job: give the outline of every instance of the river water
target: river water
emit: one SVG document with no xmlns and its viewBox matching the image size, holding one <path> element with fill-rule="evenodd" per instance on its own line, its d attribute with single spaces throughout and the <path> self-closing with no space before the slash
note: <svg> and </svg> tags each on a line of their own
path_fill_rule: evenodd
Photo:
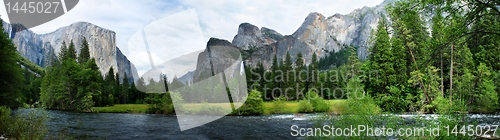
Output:
<svg viewBox="0 0 500 140">
<path fill-rule="evenodd" d="M 291 136 L 291 126 L 296 125 L 302 127 L 313 127 L 314 121 L 296 119 L 293 115 L 246 116 L 227 116 L 215 121 L 195 128 L 184 131 L 180 131 L 176 116 L 168 115 L 138 114 L 91 113 L 85 113 L 48 110 L 49 117 L 48 124 L 53 134 L 62 133 L 81 139 L 173 139 L 298 139 Z"/>
<path fill-rule="evenodd" d="M 62 134 L 71 136 L 77 139 L 306 139 L 303 137 L 293 137 L 291 134 L 291 127 L 295 125 L 300 128 L 307 128 L 316 126 L 315 118 L 323 116 L 322 114 L 308 114 L 298 117 L 295 115 L 275 115 L 253 116 L 226 116 L 220 119 L 198 127 L 184 131 L 180 131 L 176 116 L 170 115 L 136 114 L 100 113 L 88 113 L 47 110 L 49 116 L 48 125 L 52 135 Z M 500 115 L 485 115 L 475 114 L 467 117 L 481 124 L 500 125 Z M 396 115 L 404 118 L 415 117 L 415 115 Z M 432 119 L 437 115 L 424 115 L 425 118 Z"/>
</svg>

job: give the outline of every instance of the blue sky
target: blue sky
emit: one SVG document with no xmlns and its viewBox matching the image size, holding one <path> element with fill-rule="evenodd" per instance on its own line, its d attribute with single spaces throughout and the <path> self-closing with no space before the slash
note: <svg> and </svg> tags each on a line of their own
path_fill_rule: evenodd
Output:
<svg viewBox="0 0 500 140">
<path fill-rule="evenodd" d="M 117 44 L 120 49 L 136 66 L 140 74 L 151 68 L 149 61 L 145 53 L 139 53 L 137 48 L 130 47 L 131 36 L 146 25 L 163 18 L 174 17 L 177 13 L 177 17 L 168 21 L 172 27 L 179 27 L 179 28 L 167 30 L 175 33 L 182 40 L 182 37 L 188 38 L 193 34 L 197 36 L 195 41 L 183 41 L 192 46 L 181 45 L 182 41 L 177 41 L 165 46 L 152 46 L 162 48 L 151 48 L 160 50 L 179 48 L 184 51 L 183 53 L 175 52 L 162 52 L 154 55 L 156 63 L 166 62 L 173 57 L 188 53 L 201 48 L 202 49 L 210 37 L 222 38 L 231 41 L 236 34 L 240 23 L 248 22 L 259 27 L 267 27 L 275 30 L 285 35 L 291 34 L 300 26 L 307 15 L 311 12 L 318 12 L 327 17 L 338 13 L 347 14 L 356 9 L 365 6 L 375 6 L 384 0 L 359 0 L 355 1 L 341 0 L 184 0 L 180 1 L 172 0 L 80 0 L 79 4 L 73 9 L 64 15 L 54 20 L 31 29 L 37 33 L 46 33 L 54 31 L 58 28 L 66 26 L 79 21 L 86 21 L 111 30 L 115 31 L 117 35 Z M 193 28 L 181 28 L 185 25 L 196 25 L 200 27 Z M 4 15 L 5 11 L 5 7 L 0 7 L 0 14 Z M 185 18 L 183 15 L 189 15 Z"/>
</svg>

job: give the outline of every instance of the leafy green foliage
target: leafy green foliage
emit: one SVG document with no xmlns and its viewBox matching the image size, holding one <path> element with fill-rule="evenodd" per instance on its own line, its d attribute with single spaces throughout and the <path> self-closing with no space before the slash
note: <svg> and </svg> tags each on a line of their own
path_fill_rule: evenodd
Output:
<svg viewBox="0 0 500 140">
<path fill-rule="evenodd" d="M 345 46 L 342 49 L 337 52 L 333 51 L 331 51 L 327 52 L 326 57 L 320 58 L 318 64 L 319 69 L 322 70 L 326 70 L 332 68 L 339 67 L 347 63 L 348 58 L 351 54 L 350 53 L 351 51 L 349 50 L 353 48 Z M 315 53 L 314 54 L 315 56 Z"/>
<path fill-rule="evenodd" d="M 0 72 L 1 76 L 0 77 L 2 88 L 0 88 L 0 106 L 7 106 L 12 108 L 21 106 L 20 99 L 20 94 L 19 94 L 22 84 L 23 79 L 21 66 L 16 63 L 21 56 L 18 54 L 14 45 L 10 39 L 7 33 L 1 27 L 0 32 Z M 0 22 L 4 22 L 1 19 Z"/>
<path fill-rule="evenodd" d="M 311 90 L 305 94 L 305 100 L 306 100 L 311 103 L 313 107 L 315 112 L 328 112 L 330 109 L 330 104 L 320 96 L 314 91 Z"/>
<path fill-rule="evenodd" d="M 115 96 L 114 97 L 115 87 L 115 76 L 113 67 L 110 67 L 110 68 L 107 74 L 106 75 L 102 85 L 103 92 L 102 95 L 103 95 L 101 101 L 101 106 L 111 106 L 115 104 L 115 100 L 114 102 Z"/>
<path fill-rule="evenodd" d="M 89 44 L 88 43 L 85 37 L 84 37 L 82 41 L 82 45 L 80 50 L 80 54 L 78 56 L 78 61 L 81 65 L 82 64 L 88 61 L 89 60 L 90 60 Z"/>
<path fill-rule="evenodd" d="M 366 115 L 371 115 L 378 114 L 382 111 L 378 105 L 377 106 L 371 97 L 371 96 L 365 93 L 363 85 L 361 84 L 361 80 L 358 78 L 354 78 L 350 80 L 349 79 L 348 87 L 350 87 L 350 89 L 348 95 L 348 99 L 346 102 L 346 108 L 343 113 L 345 114 Z"/>
<path fill-rule="evenodd" d="M 105 78 L 103 79 L 94 58 L 90 58 L 88 43 L 84 37 L 78 59 L 76 57 L 75 45 L 71 42 L 69 47 L 66 47 L 64 41 L 59 56 L 60 61 L 55 61 L 51 66 L 47 67 L 46 73 L 41 83 L 40 100 L 44 108 L 67 110 L 90 111 L 91 107 L 111 106 L 115 103 L 126 103 L 130 100 L 135 101 L 139 99 L 142 103 L 145 96 L 133 86 L 130 86 L 126 73 L 121 83 L 118 73 L 115 73 L 112 67 L 110 69 Z M 140 81 L 141 89 L 144 85 L 144 81 Z M 133 95 L 135 99 L 129 99 L 129 95 Z"/>
<path fill-rule="evenodd" d="M 255 90 L 250 91 L 247 98 L 245 103 L 237 110 L 234 111 L 238 112 L 238 115 L 258 115 L 263 114 L 264 110 L 263 101 L 262 96 L 260 92 L 254 89 Z"/>
<path fill-rule="evenodd" d="M 68 53 L 64 54 L 63 53 L 64 59 L 62 60 L 69 59 L 77 60 L 77 55 L 76 48 L 72 40 L 71 39 L 70 45 L 68 47 L 66 52 Z"/>
<path fill-rule="evenodd" d="M 28 114 L 23 114 L 21 113 L 17 115 L 12 115 L 11 111 L 8 107 L 0 106 L 0 134 L 6 134 L 7 138 L 12 137 L 13 139 L 30 140 L 35 140 L 45 139 L 49 131 L 46 124 L 48 117 L 46 113 L 35 110 L 31 110 Z"/>
<path fill-rule="evenodd" d="M 314 107 L 313 106 L 309 101 L 305 100 L 300 100 L 299 103 L 299 107 L 298 111 L 301 113 L 310 113 L 314 111 Z"/>
<path fill-rule="evenodd" d="M 17 57 L 19 58 L 18 62 L 23 66 L 26 68 L 24 69 L 28 69 L 33 72 L 39 75 L 43 75 L 45 71 L 44 68 L 41 67 L 32 62 L 25 58 L 21 56 Z"/>
<path fill-rule="evenodd" d="M 248 50 L 241 50 L 240 52 L 243 60 L 247 60 L 255 51 L 257 51 L 258 48 L 254 47 L 250 47 L 250 49 Z"/>
<path fill-rule="evenodd" d="M 317 90 L 318 86 L 316 83 L 319 80 L 317 79 L 319 74 L 320 62 L 318 61 L 316 53 L 313 53 L 311 60 L 311 62 L 308 67 L 307 70 L 308 74 L 306 78 L 303 79 L 306 79 L 305 87 L 304 91 L 308 91 L 311 89 L 316 88 Z"/>
<path fill-rule="evenodd" d="M 146 112 L 152 114 L 170 114 L 175 113 L 175 110 L 174 105 L 179 108 L 182 108 L 182 105 L 184 102 L 182 98 L 179 93 L 175 92 L 169 92 L 162 94 L 156 93 L 152 93 L 148 95 L 149 96 L 145 98 L 145 102 L 149 104 L 149 107 Z"/>
<path fill-rule="evenodd" d="M 489 112 L 494 111 L 499 108 L 498 107 L 498 94 L 495 90 L 495 86 L 491 78 L 491 73 L 489 69 L 485 64 L 481 63 L 478 67 L 476 81 L 477 81 L 476 90 L 473 95 L 472 103 L 474 107 L 473 111 L 484 112 Z"/>
<path fill-rule="evenodd" d="M 274 114 L 280 114 L 285 113 L 286 101 L 287 100 L 284 97 L 275 99 L 274 98 L 272 110 L 271 112 Z"/>
</svg>

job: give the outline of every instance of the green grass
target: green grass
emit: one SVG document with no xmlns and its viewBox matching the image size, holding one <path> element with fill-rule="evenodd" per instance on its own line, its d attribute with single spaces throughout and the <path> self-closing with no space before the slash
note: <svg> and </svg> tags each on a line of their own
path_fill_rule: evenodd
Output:
<svg viewBox="0 0 500 140">
<path fill-rule="evenodd" d="M 146 104 L 115 104 L 114 106 L 100 107 L 94 107 L 91 109 L 93 112 L 100 113 L 145 113 L 149 106 Z"/>
<path fill-rule="evenodd" d="M 345 100 L 327 100 L 329 103 L 331 107 L 330 112 L 333 114 L 341 114 L 344 109 L 343 105 L 345 102 Z M 286 107 L 283 109 L 284 113 L 282 114 L 293 114 L 298 113 L 299 106 L 299 102 L 297 101 L 289 101 L 285 103 Z M 264 114 L 272 114 L 273 104 L 273 102 L 265 102 L 264 105 Z"/>
<path fill-rule="evenodd" d="M 145 113 L 149 106 L 146 104 L 117 104 L 113 106 L 103 107 L 94 107 L 93 106 L 92 111 L 98 113 Z M 330 112 L 330 113 L 335 114 L 341 114 L 344 109 L 344 106 L 345 100 L 328 100 L 329 103 L 331 107 Z M 296 101 L 290 101 L 285 103 L 284 114 L 293 114 L 298 113 L 299 103 Z M 191 104 L 184 104 L 184 109 L 189 109 L 195 112 L 207 104 L 199 103 L 193 103 Z M 264 115 L 271 114 L 273 107 L 273 102 L 264 102 Z M 227 106 L 227 103 L 211 103 L 210 106 L 215 106 L 222 107 Z"/>
</svg>

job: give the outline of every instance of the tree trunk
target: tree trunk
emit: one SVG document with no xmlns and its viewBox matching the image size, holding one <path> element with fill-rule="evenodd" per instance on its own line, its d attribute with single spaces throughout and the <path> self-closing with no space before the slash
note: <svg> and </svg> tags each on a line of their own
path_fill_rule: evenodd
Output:
<svg viewBox="0 0 500 140">
<path fill-rule="evenodd" d="M 443 61 L 443 54 L 441 50 L 440 57 L 440 65 L 441 71 L 440 69 L 441 73 L 441 88 L 440 86 L 441 90 L 441 94 L 443 98 L 444 96 L 444 74 L 443 70 L 444 72 Z"/>
<path fill-rule="evenodd" d="M 453 63 L 454 55 L 453 57 L 454 46 L 454 42 L 451 47 L 451 57 L 450 72 L 450 105 L 452 105 L 452 101 L 453 91 L 452 93 L 453 85 Z"/>
</svg>

